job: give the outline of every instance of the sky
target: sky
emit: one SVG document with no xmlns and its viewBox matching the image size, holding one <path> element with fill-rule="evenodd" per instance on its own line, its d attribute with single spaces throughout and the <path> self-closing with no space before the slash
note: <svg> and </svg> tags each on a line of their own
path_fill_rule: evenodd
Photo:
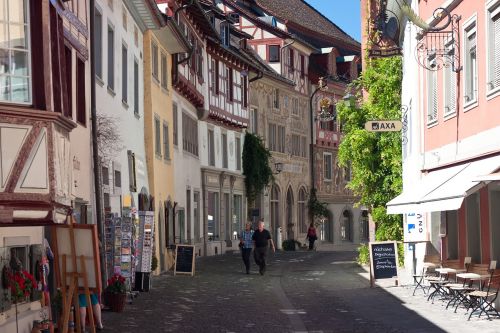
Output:
<svg viewBox="0 0 500 333">
<path fill-rule="evenodd" d="M 304 0 L 333 22 L 349 35 L 358 41 L 361 41 L 360 12 L 360 0 Z"/>
</svg>

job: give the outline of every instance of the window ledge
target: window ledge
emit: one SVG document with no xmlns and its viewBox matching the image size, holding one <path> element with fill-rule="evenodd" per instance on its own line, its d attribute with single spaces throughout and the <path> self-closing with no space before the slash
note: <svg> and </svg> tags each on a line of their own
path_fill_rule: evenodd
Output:
<svg viewBox="0 0 500 333">
<path fill-rule="evenodd" d="M 465 103 L 464 104 L 464 112 L 470 111 L 478 106 L 478 102 L 476 98 L 475 100 Z"/>
<path fill-rule="evenodd" d="M 457 114 L 456 111 L 448 114 L 446 114 L 444 115 L 443 120 L 445 121 L 455 118 Z"/>
<path fill-rule="evenodd" d="M 96 74 L 95 78 L 96 82 L 97 83 L 102 87 L 104 86 L 104 82 L 102 78 L 101 78 Z"/>
<path fill-rule="evenodd" d="M 141 117 L 139 113 L 135 111 L 134 112 L 134 116 L 138 119 L 142 118 Z"/>
<path fill-rule="evenodd" d="M 122 99 L 122 104 L 127 110 L 129 107 L 129 106 L 127 102 L 123 100 Z"/>
<path fill-rule="evenodd" d="M 497 87 L 493 89 L 489 90 L 488 90 L 486 95 L 487 99 L 488 100 L 492 99 L 498 96 L 500 96 L 500 86 Z"/>
<path fill-rule="evenodd" d="M 162 157 L 162 156 L 157 153 L 155 153 L 155 155 L 156 159 L 160 159 L 161 161 Z"/>
<path fill-rule="evenodd" d="M 115 97 L 116 93 L 110 86 L 107 86 L 107 90 L 108 92 L 111 96 Z"/>
<path fill-rule="evenodd" d="M 434 127 L 438 125 L 438 121 L 437 119 L 435 120 L 430 121 L 427 123 L 427 127 L 428 129 Z"/>
<path fill-rule="evenodd" d="M 161 86 L 161 91 L 166 94 L 169 95 L 169 89 L 167 87 Z"/>
<path fill-rule="evenodd" d="M 332 179 L 323 179 L 323 182 L 332 183 L 333 182 Z"/>
<path fill-rule="evenodd" d="M 158 85 L 160 85 L 160 82 L 158 78 L 153 75 L 152 74 L 152 79 L 153 83 L 154 83 Z"/>
</svg>

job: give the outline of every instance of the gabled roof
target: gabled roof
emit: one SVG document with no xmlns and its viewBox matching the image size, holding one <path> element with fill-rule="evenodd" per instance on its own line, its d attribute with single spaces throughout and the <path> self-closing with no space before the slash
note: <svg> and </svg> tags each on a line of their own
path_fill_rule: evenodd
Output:
<svg viewBox="0 0 500 333">
<path fill-rule="evenodd" d="M 337 42 L 343 44 L 349 48 L 360 49 L 361 45 L 345 32 L 306 2 L 302 0 L 255 0 L 255 3 L 271 14 L 287 23 L 287 28 L 290 24 L 294 29 L 299 30 L 308 35 L 317 36 L 319 34 L 327 38 L 333 42 Z M 343 0 L 346 1 L 356 1 L 354 0 Z M 327 46 L 325 45 L 317 45 L 320 46 Z"/>
</svg>

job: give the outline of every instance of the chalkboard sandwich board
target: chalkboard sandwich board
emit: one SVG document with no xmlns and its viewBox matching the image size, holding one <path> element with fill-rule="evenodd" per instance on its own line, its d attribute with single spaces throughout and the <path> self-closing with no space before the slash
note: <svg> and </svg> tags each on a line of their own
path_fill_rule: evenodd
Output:
<svg viewBox="0 0 500 333">
<path fill-rule="evenodd" d="M 397 243 L 394 241 L 385 241 L 381 242 L 369 242 L 370 260 L 370 278 L 371 286 L 373 286 L 375 280 L 384 279 L 391 279 L 398 276 L 397 263 L 398 263 L 397 250 Z"/>
<path fill-rule="evenodd" d="M 192 276 L 194 275 L 195 267 L 195 245 L 183 245 L 177 244 L 176 247 L 175 256 L 174 275 L 181 274 L 188 274 Z"/>
</svg>

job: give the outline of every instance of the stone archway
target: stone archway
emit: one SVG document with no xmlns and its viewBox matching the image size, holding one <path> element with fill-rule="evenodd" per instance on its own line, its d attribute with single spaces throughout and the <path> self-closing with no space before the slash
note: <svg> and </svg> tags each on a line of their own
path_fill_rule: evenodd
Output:
<svg viewBox="0 0 500 333">
<path fill-rule="evenodd" d="M 353 216 L 351 211 L 346 209 L 342 212 L 340 227 L 340 232 L 341 240 L 344 241 L 353 242 Z"/>
</svg>

